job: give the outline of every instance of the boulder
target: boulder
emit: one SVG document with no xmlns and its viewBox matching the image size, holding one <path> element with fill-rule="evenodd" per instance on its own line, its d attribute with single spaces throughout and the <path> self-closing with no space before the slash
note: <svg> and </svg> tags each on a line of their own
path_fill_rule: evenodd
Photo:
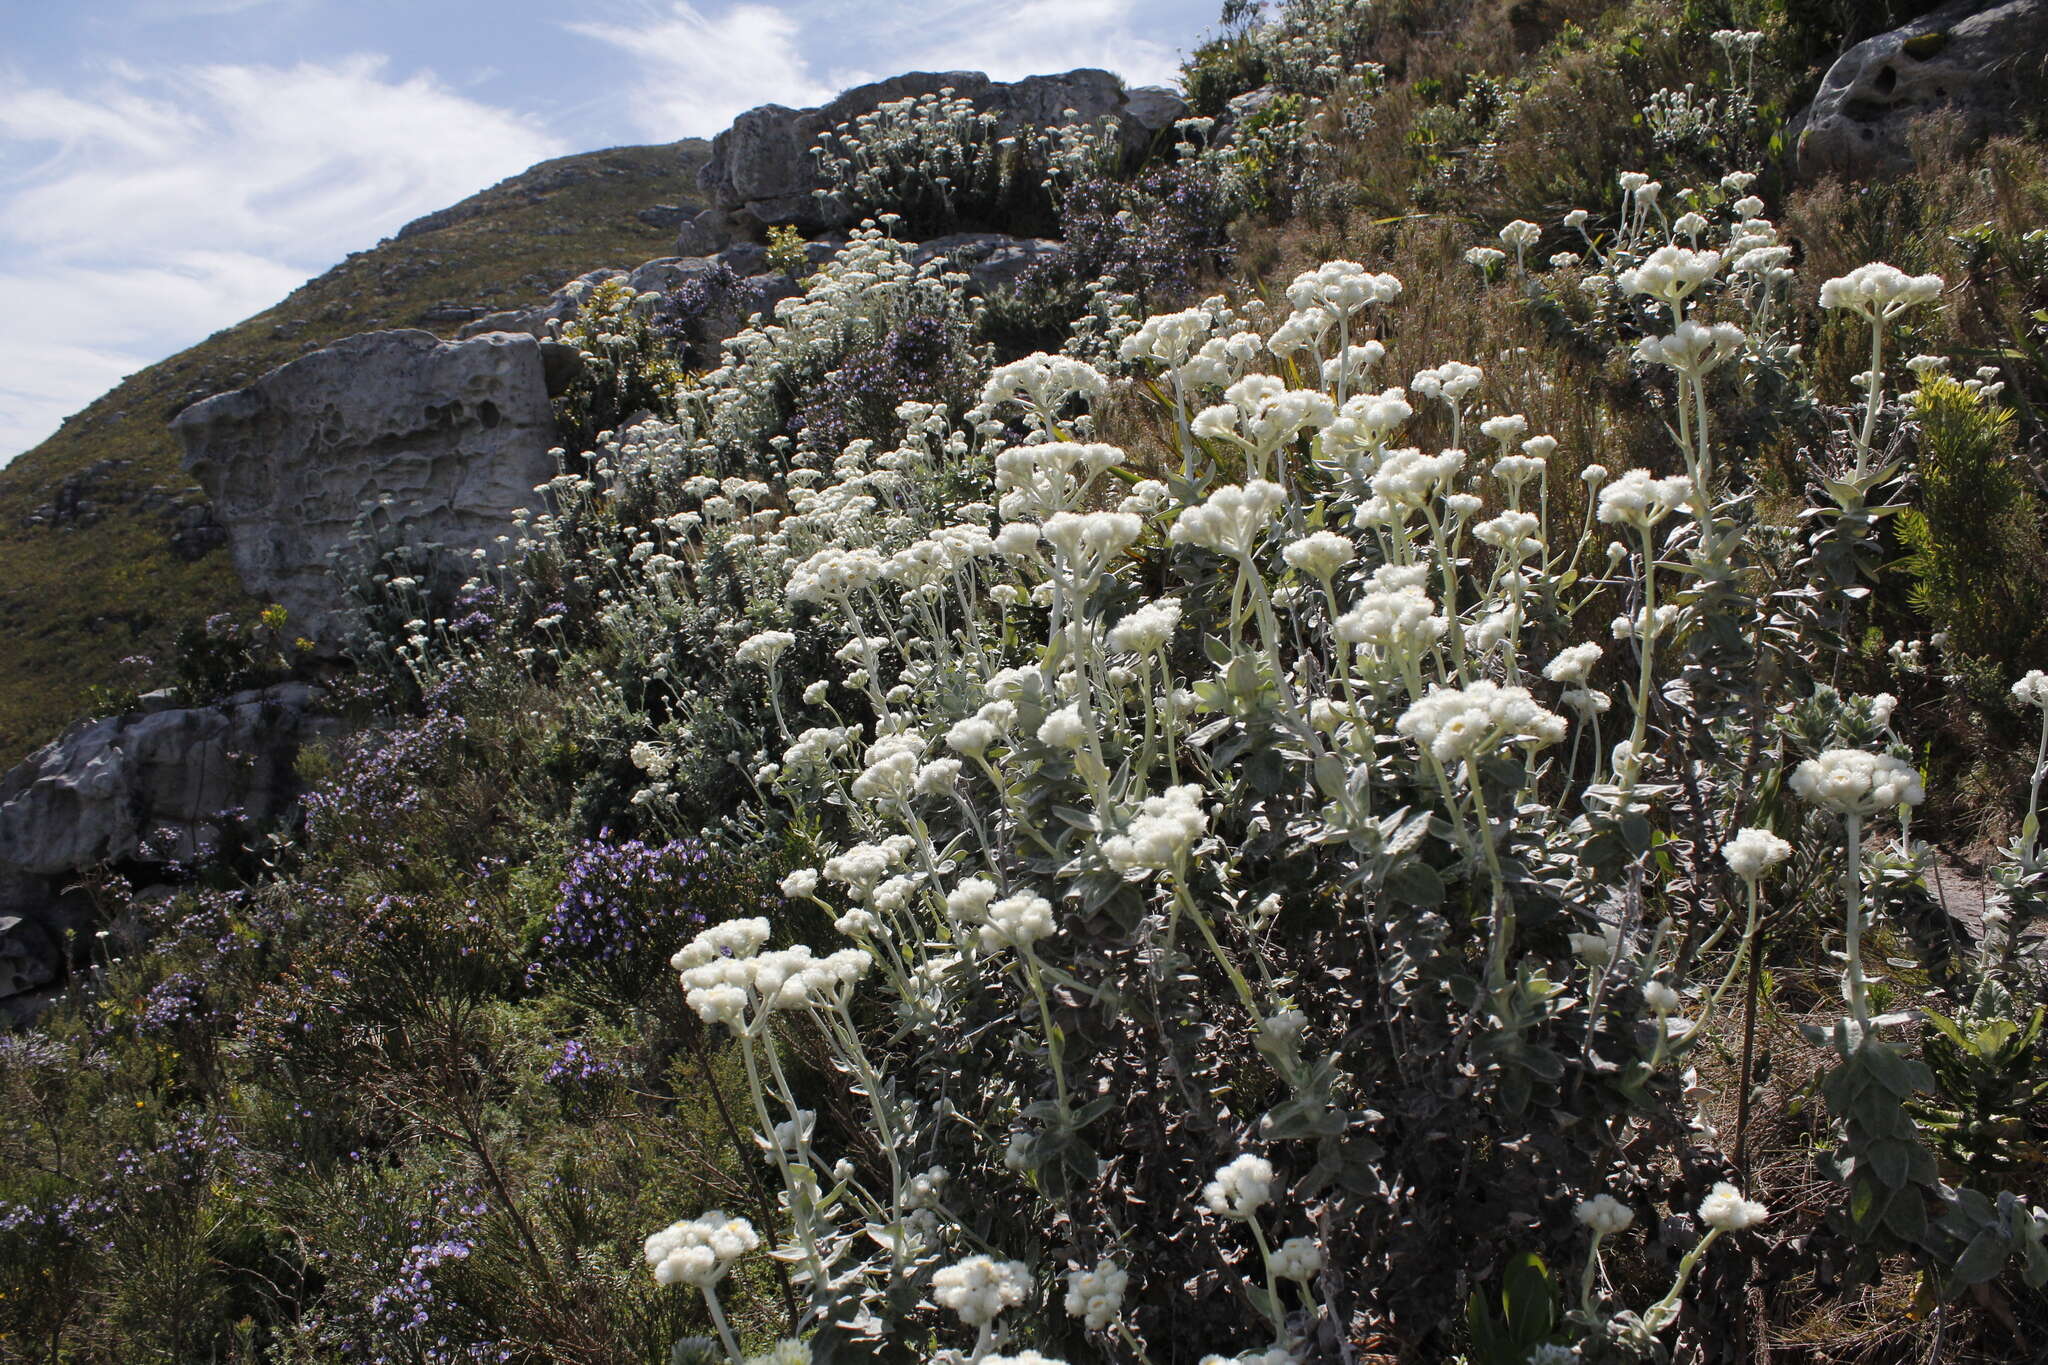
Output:
<svg viewBox="0 0 2048 1365">
<path fill-rule="evenodd" d="M 560 324 L 575 316 L 584 298 L 601 283 L 624 276 L 626 272 L 612 268 L 600 268 L 573 279 L 552 293 L 544 303 L 528 308 L 491 313 L 465 325 L 457 331 L 456 338 L 460 342 L 495 332 L 518 332 L 540 338 L 554 335 Z"/>
<path fill-rule="evenodd" d="M 682 205 L 666 204 L 656 204 L 640 210 L 635 214 L 637 220 L 651 227 L 670 230 L 678 228 L 694 211 Z"/>
<path fill-rule="evenodd" d="M 1126 142 L 1133 149 L 1148 145 L 1156 134 L 1185 114 L 1185 107 L 1173 93 L 1153 86 L 1129 93 L 1111 72 L 1081 68 L 1059 75 L 1030 77 L 1014 83 L 995 82 L 981 72 L 914 72 L 848 90 L 823 107 L 797 110 L 771 104 L 745 112 L 713 140 L 711 157 L 700 173 L 699 183 L 722 220 L 747 231 L 791 223 L 808 233 L 845 225 L 840 210 L 820 202 L 813 191 L 822 187 L 812 150 L 820 134 L 888 102 L 951 90 L 983 110 L 1001 113 L 1005 128 L 1045 127 L 1117 116 Z"/>
<path fill-rule="evenodd" d="M 38 922 L 13 915 L 0 916 L 0 999 L 22 995 L 49 984 L 58 977 L 62 968 L 62 953 L 50 931 Z"/>
<path fill-rule="evenodd" d="M 1964 135 L 1974 138 L 2012 129 L 2028 104 L 2026 78 L 2040 81 L 2043 62 L 2048 59 L 2048 0 L 1956 0 L 1912 22 L 1854 45 L 1831 66 L 1813 102 L 1795 123 L 1797 171 L 1804 177 L 1830 173 L 1865 178 L 1909 172 L 1914 164 L 1908 132 L 1915 119 L 1946 111 L 1959 118 Z"/>
<path fill-rule="evenodd" d="M 952 268 L 968 274 L 970 291 L 982 294 L 1014 285 L 1030 268 L 1059 257 L 1064 248 L 1058 240 L 1013 237 L 1001 234 L 966 233 L 931 239 L 918 247 L 911 258 L 918 266 L 944 256 Z"/>
<path fill-rule="evenodd" d="M 60 898 L 34 879 L 62 878 L 104 864 L 188 862 L 214 851 L 232 821 L 264 822 L 278 816 L 297 794 L 293 762 L 302 743 L 339 727 L 317 713 L 318 689 L 300 682 L 234 694 L 215 706 L 147 709 L 80 724 L 0 777 L 0 891 L 6 891 L 4 909 L 31 919 L 50 920 Z"/>
<path fill-rule="evenodd" d="M 679 257 L 702 257 L 712 255 L 730 244 L 732 235 L 721 213 L 713 209 L 705 209 L 680 223 L 673 253 Z"/>
<path fill-rule="evenodd" d="M 515 509 L 536 505 L 535 486 L 553 477 L 555 434 L 540 343 L 531 335 L 495 332 L 451 344 L 423 331 L 403 330 L 357 335 L 286 364 L 242 389 L 209 398 L 182 411 L 171 424 L 184 445 L 184 465 L 202 484 L 227 535 L 236 569 L 251 594 L 286 607 L 293 629 L 327 645 L 345 636 L 350 621 L 331 568 L 372 507 L 380 534 L 463 554 L 478 548 L 495 552 Z"/>
</svg>

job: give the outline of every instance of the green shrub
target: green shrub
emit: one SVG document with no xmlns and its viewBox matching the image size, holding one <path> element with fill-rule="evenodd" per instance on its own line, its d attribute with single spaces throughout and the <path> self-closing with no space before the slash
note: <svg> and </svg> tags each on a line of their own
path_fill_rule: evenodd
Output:
<svg viewBox="0 0 2048 1365">
<path fill-rule="evenodd" d="M 2014 453 L 2015 414 L 1949 379 L 1935 377 L 1922 386 L 1913 407 L 1920 426 L 1919 503 L 1899 518 L 1913 603 L 1947 638 L 1950 652 L 1994 663 L 1997 676 L 2006 677 L 2038 662 L 2043 641 L 2041 611 L 2048 556 L 2041 529 L 2042 507 Z"/>
</svg>

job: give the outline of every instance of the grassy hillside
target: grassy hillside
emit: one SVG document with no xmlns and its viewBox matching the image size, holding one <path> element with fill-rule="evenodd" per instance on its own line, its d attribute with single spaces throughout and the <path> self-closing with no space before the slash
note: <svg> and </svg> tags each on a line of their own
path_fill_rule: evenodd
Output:
<svg viewBox="0 0 2048 1365">
<path fill-rule="evenodd" d="M 653 204 L 695 204 L 696 174 L 709 146 L 694 139 L 671 145 L 617 148 L 548 161 L 429 217 L 309 282 L 273 307 L 128 378 L 0 472 L 0 628 L 10 646 L 0 653 L 0 764 L 11 763 L 84 712 L 98 688 L 148 683 L 149 669 L 122 661 L 162 653 L 180 624 L 220 611 L 251 611 L 224 548 L 187 560 L 171 541 L 187 509 L 204 505 L 204 495 L 179 469 L 179 451 L 166 423 L 184 405 L 242 384 L 306 351 L 351 334 L 386 327 L 423 327 L 448 335 L 461 325 L 460 305 L 505 309 L 533 302 L 575 275 L 604 266 L 626 267 L 666 253 L 674 232 L 635 217 Z"/>
</svg>

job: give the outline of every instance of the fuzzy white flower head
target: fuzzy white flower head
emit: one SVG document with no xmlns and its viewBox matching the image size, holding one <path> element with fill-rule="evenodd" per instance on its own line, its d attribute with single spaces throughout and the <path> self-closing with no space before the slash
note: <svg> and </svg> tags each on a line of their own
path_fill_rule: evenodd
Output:
<svg viewBox="0 0 2048 1365">
<path fill-rule="evenodd" d="M 1480 430 L 1485 436 L 1498 442 L 1504 447 L 1520 439 L 1528 425 L 1526 417 L 1520 414 L 1502 414 L 1488 419 L 1481 424 Z"/>
<path fill-rule="evenodd" d="M 1670 335 L 1644 338 L 1635 349 L 1636 358 L 1646 364 L 1664 364 L 1690 379 L 1703 376 L 1730 358 L 1741 353 L 1745 340 L 1744 332 L 1732 323 L 1703 324 L 1687 320 L 1679 323 Z"/>
<path fill-rule="evenodd" d="M 760 632 L 743 641 L 735 651 L 735 660 L 740 663 L 757 665 L 766 668 L 772 667 L 784 652 L 794 644 L 796 638 L 793 633 L 779 630 L 769 630 Z"/>
<path fill-rule="evenodd" d="M 1356 558 L 1356 547 L 1349 538 L 1332 531 L 1317 531 L 1289 544 L 1282 550 L 1282 557 L 1288 565 L 1310 575 L 1320 581 L 1327 582 L 1341 569 Z"/>
<path fill-rule="evenodd" d="M 964 925 L 977 925 L 985 922 L 988 909 L 1000 890 L 993 881 L 976 876 L 963 879 L 946 897 L 947 912 L 954 920 Z"/>
<path fill-rule="evenodd" d="M 1501 228 L 1497 237 L 1504 245 L 1518 252 L 1522 252 L 1535 245 L 1542 235 L 1542 229 L 1537 223 L 1518 219 Z"/>
<path fill-rule="evenodd" d="M 1286 503 L 1286 492 L 1280 485 L 1264 480 L 1254 480 L 1244 485 L 1219 487 L 1203 503 L 1186 508 L 1174 523 L 1169 536 L 1174 543 L 1195 546 L 1228 555 L 1247 557 L 1261 535 L 1273 525 L 1275 515 Z"/>
<path fill-rule="evenodd" d="M 1456 449 L 1444 450 L 1435 455 L 1425 455 L 1417 448 L 1404 448 L 1389 452 L 1371 479 L 1371 488 L 1374 495 L 1395 508 L 1419 508 L 1448 485 L 1462 467 L 1467 457 L 1465 451 Z"/>
<path fill-rule="evenodd" d="M 1819 301 L 1823 308 L 1845 308 L 1873 322 L 1891 319 L 1908 308 L 1939 299 L 1945 283 L 1941 276 L 1934 274 L 1911 276 L 1884 262 L 1874 262 L 1856 268 L 1846 275 L 1828 280 L 1822 285 Z"/>
<path fill-rule="evenodd" d="M 1790 844 L 1769 830 L 1751 827 L 1740 830 L 1722 849 L 1722 856 L 1732 871 L 1745 882 L 1754 884 L 1767 872 L 1787 860 L 1794 850 Z"/>
<path fill-rule="evenodd" d="M 1644 1000 L 1656 1015 L 1663 1016 L 1673 1014 L 1679 1011 L 1682 1005 L 1682 998 L 1676 989 L 1661 980 L 1652 980 L 1643 987 Z"/>
<path fill-rule="evenodd" d="M 1760 1202 L 1745 1198 L 1735 1186 L 1727 1182 L 1718 1182 L 1699 1207 L 1699 1217 L 1712 1229 L 1724 1232 L 1740 1231 L 1760 1224 L 1768 1218 L 1768 1209 Z"/>
<path fill-rule="evenodd" d="M 819 883 L 819 872 L 812 868 L 800 868 L 793 871 L 780 880 L 779 888 L 784 896 L 789 899 L 804 899 L 814 895 Z"/>
<path fill-rule="evenodd" d="M 1866 816 L 1905 805 L 1918 806 L 1925 797 L 1919 773 L 1912 765 L 1893 756 L 1852 749 L 1834 749 L 1801 763 L 1792 775 L 1791 784 L 1796 794 L 1806 801 L 1845 816 Z"/>
<path fill-rule="evenodd" d="M 1338 457 L 1349 458 L 1380 448 L 1413 416 L 1413 408 L 1406 400 L 1405 390 L 1396 387 L 1377 394 L 1356 394 L 1347 400 L 1322 435 L 1324 453 Z"/>
<path fill-rule="evenodd" d="M 1410 388 L 1425 397 L 1456 405 L 1477 390 L 1483 380 L 1483 371 L 1478 367 L 1459 361 L 1448 361 L 1434 368 L 1418 371 L 1411 381 Z"/>
<path fill-rule="evenodd" d="M 1215 1177 L 1205 1185 L 1202 1194 L 1205 1206 L 1213 1213 L 1226 1218 L 1248 1221 L 1270 1200 L 1274 1173 L 1270 1161 L 1250 1153 L 1245 1153 L 1235 1158 L 1218 1170 Z"/>
<path fill-rule="evenodd" d="M 1206 309 L 1197 308 L 1169 314 L 1158 314 L 1149 318 L 1119 344 L 1119 357 L 1126 361 L 1149 359 L 1173 366 L 1184 365 L 1208 338 L 1215 325 L 1215 317 Z"/>
<path fill-rule="evenodd" d="M 1688 480 L 1681 475 L 1658 479 L 1644 469 L 1636 468 L 1627 471 L 1601 489 L 1598 499 L 1597 519 L 1605 524 L 1625 524 L 1643 531 L 1652 528 L 1685 500 L 1691 490 Z"/>
<path fill-rule="evenodd" d="M 927 763 L 918 770 L 914 788 L 917 794 L 923 796 L 942 796 L 952 792 L 962 770 L 961 760 L 942 757 Z"/>
<path fill-rule="evenodd" d="M 1659 247 L 1640 265 L 1618 273 L 1617 282 L 1625 293 L 1647 295 L 1675 308 L 1719 272 L 1723 260 L 1721 252 L 1674 246 Z"/>
<path fill-rule="evenodd" d="M 1497 248 L 1482 245 L 1469 248 L 1464 254 L 1463 260 L 1483 273 L 1492 271 L 1506 260 L 1506 253 Z"/>
<path fill-rule="evenodd" d="M 2019 703 L 2042 708 L 2048 711 L 2048 675 L 2039 670 L 2032 670 L 2012 686 L 2011 693 Z"/>
<path fill-rule="evenodd" d="M 1105 1331 L 1115 1321 L 1121 1308 L 1130 1276 L 1114 1261 L 1104 1257 L 1092 1270 L 1074 1269 L 1069 1272 L 1064 1306 L 1068 1314 L 1083 1321 L 1089 1331 Z"/>
<path fill-rule="evenodd" d="M 1170 640 L 1181 616 L 1181 604 L 1176 597 L 1159 598 L 1138 608 L 1119 621 L 1107 634 L 1107 643 L 1112 651 L 1149 655 L 1163 650 Z"/>
<path fill-rule="evenodd" d="M 749 1221 L 714 1209 L 692 1220 L 679 1221 L 647 1238 L 643 1252 L 658 1285 L 686 1284 L 709 1289 L 721 1280 L 735 1260 L 759 1247 L 760 1240 Z"/>
<path fill-rule="evenodd" d="M 1045 897 L 1020 893 L 991 902 L 978 936 L 983 951 L 993 953 L 1007 949 L 1026 951 L 1055 930 L 1051 904 Z"/>
<path fill-rule="evenodd" d="M 1525 688 L 1501 685 L 1482 679 L 1462 689 L 1433 685 L 1422 698 L 1410 704 L 1396 722 L 1396 730 L 1428 750 L 1442 765 L 1483 757 L 1513 743 L 1552 746 L 1566 737 L 1567 725 L 1563 718 L 1537 704 Z"/>
<path fill-rule="evenodd" d="M 1177 867 L 1190 849 L 1207 831 L 1207 817 L 1199 804 L 1203 789 L 1196 783 L 1167 788 L 1160 796 L 1145 798 L 1138 813 L 1122 833 L 1101 841 L 1102 857 L 1117 871 L 1127 874 L 1152 870 L 1171 870 Z"/>
<path fill-rule="evenodd" d="M 1584 686 L 1603 653 L 1600 645 L 1589 642 L 1561 650 L 1544 669 L 1544 675 L 1548 680 L 1562 684 Z"/>
<path fill-rule="evenodd" d="M 1300 273 L 1286 290 L 1289 303 L 1298 310 L 1321 306 L 1337 314 L 1348 314 L 1369 305 L 1393 302 L 1401 296 L 1402 282 L 1392 274 L 1374 274 L 1355 262 L 1339 260 L 1325 263 L 1316 270 Z"/>
<path fill-rule="evenodd" d="M 1632 1225 L 1635 1215 L 1630 1207 L 1605 1192 L 1575 1205 L 1574 1214 L 1577 1221 L 1601 1237 L 1618 1234 Z"/>
<path fill-rule="evenodd" d="M 1053 748 L 1078 749 L 1085 744 L 1090 732 L 1081 712 L 1080 705 L 1076 702 L 1051 712 L 1040 726 L 1036 736 L 1041 742 Z"/>
<path fill-rule="evenodd" d="M 1337 619 L 1333 627 L 1337 639 L 1345 643 L 1371 645 L 1398 657 L 1424 650 L 1446 634 L 1449 624 L 1446 617 L 1436 614 L 1436 604 L 1416 583 L 1385 580 L 1376 572 L 1375 585 L 1352 610 Z"/>
<path fill-rule="evenodd" d="M 670 959 L 670 966 L 680 972 L 724 958 L 747 958 L 755 954 L 769 939 L 772 930 L 765 917 L 751 917 L 726 921 L 702 931 Z"/>
<path fill-rule="evenodd" d="M 1028 1266 L 1016 1261 L 999 1262 L 985 1255 L 973 1255 L 935 1272 L 931 1282 L 932 1296 L 939 1306 L 951 1310 L 966 1326 L 978 1328 L 993 1322 L 1002 1312 L 1025 1303 L 1030 1286 Z"/>
<path fill-rule="evenodd" d="M 1307 1284 L 1321 1273 L 1326 1261 L 1321 1247 L 1312 1237 L 1296 1236 L 1285 1240 L 1272 1254 L 1271 1267 L 1275 1277 Z"/>
<path fill-rule="evenodd" d="M 993 370 L 981 396 L 983 406 L 992 408 L 1005 401 L 1025 402 L 1045 415 L 1051 413 L 1074 396 L 1098 399 L 1108 392 L 1108 380 L 1093 367 L 1069 356 L 1039 353 L 1025 357 Z"/>
</svg>

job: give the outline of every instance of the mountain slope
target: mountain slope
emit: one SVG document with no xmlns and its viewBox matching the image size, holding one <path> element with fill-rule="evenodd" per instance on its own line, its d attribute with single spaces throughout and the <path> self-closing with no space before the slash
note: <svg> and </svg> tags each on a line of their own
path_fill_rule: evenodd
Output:
<svg viewBox="0 0 2048 1365">
<path fill-rule="evenodd" d="M 151 669 L 123 661 L 162 653 L 180 625 L 223 610 L 247 614 L 261 607 L 243 594 L 224 548 L 209 548 L 204 495 L 179 469 L 179 449 L 166 424 L 179 409 L 343 336 L 384 327 L 424 327 L 447 336 L 471 315 L 535 302 L 571 277 L 601 266 L 629 267 L 667 252 L 674 231 L 636 216 L 656 205 L 696 206 L 696 173 L 708 154 L 708 144 L 694 139 L 669 145 L 617 148 L 551 160 L 420 220 L 310 281 L 273 307 L 125 380 L 0 471 L 0 630 L 9 643 L 0 653 L 0 766 L 11 763 L 87 709 L 96 692 L 151 685 Z"/>
</svg>

